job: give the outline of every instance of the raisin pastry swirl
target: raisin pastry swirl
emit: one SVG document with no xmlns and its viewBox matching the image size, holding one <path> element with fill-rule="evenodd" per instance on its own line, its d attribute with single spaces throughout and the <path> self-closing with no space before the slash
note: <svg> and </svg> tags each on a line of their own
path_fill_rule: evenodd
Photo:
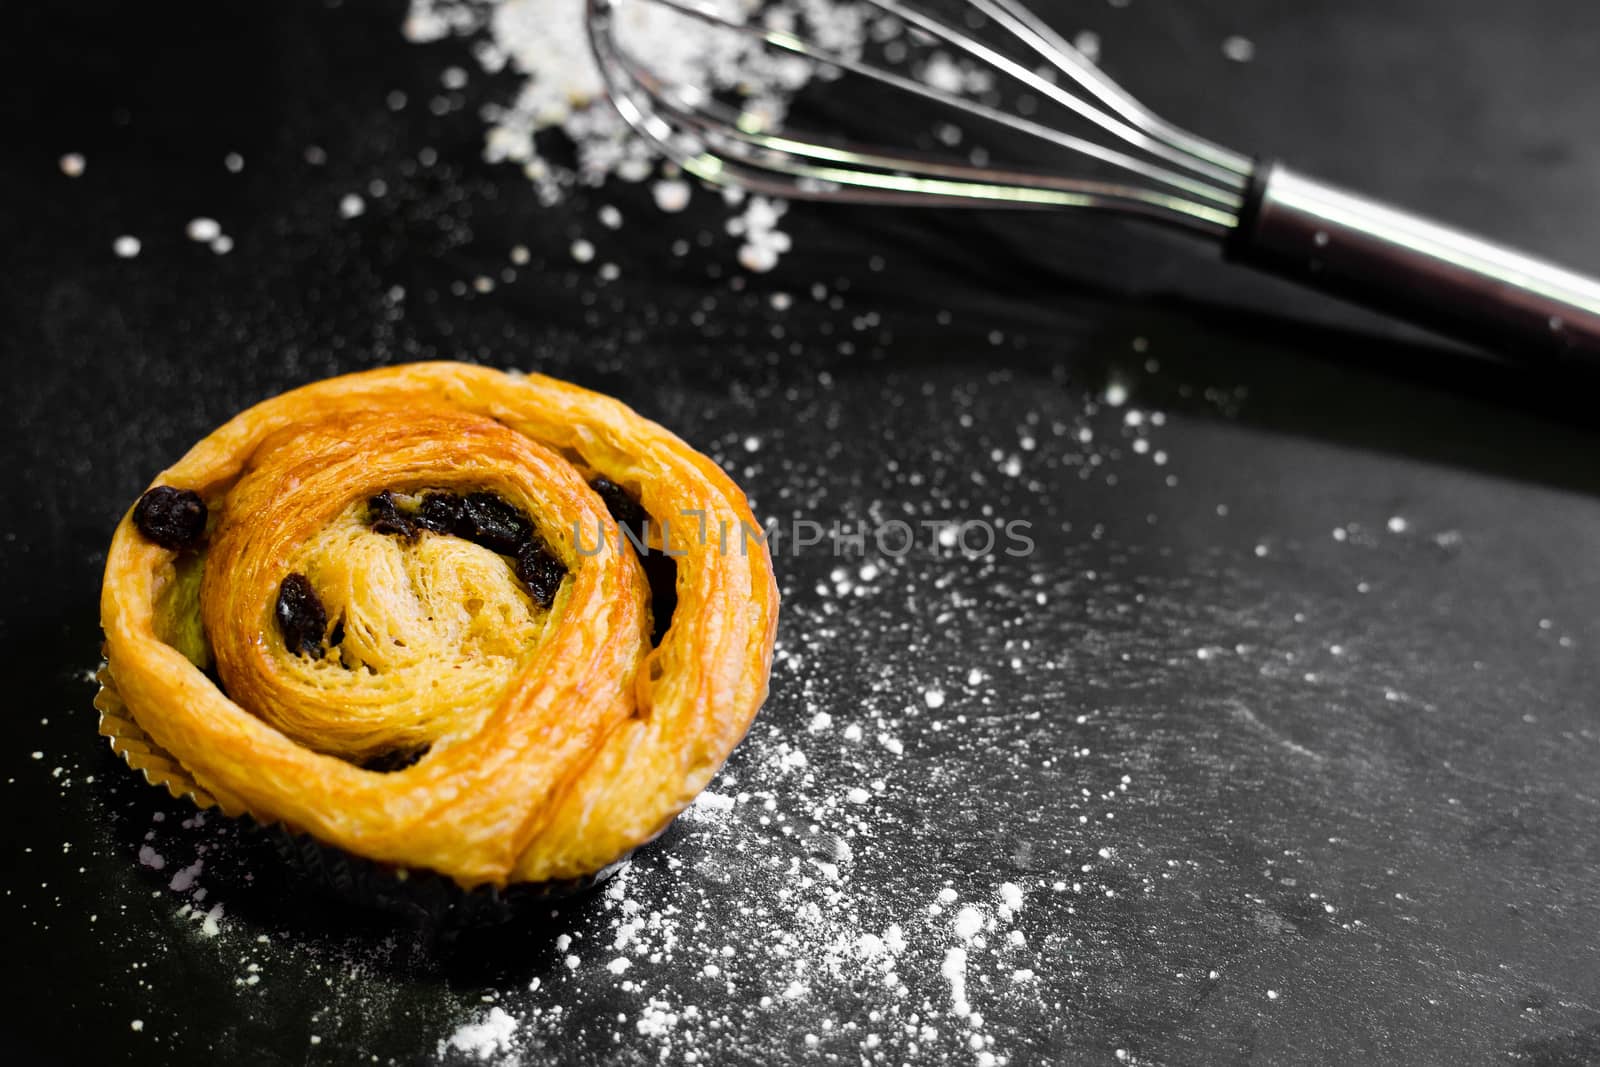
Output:
<svg viewBox="0 0 1600 1067">
<path fill-rule="evenodd" d="M 562 880 L 594 873 L 653 836 L 700 792 L 743 735 L 767 692 L 778 600 L 769 556 L 742 493 L 710 459 L 617 401 L 544 376 L 517 376 L 468 365 L 432 362 L 320 381 L 259 404 L 217 429 L 168 470 L 118 526 L 109 552 L 101 608 L 107 660 L 101 727 L 128 761 L 177 794 L 286 827 L 380 864 L 436 870 L 465 887 Z M 612 514 L 672 517 L 646 524 L 655 552 L 668 551 L 676 570 L 670 624 L 653 645 L 651 589 L 636 548 Z"/>
</svg>

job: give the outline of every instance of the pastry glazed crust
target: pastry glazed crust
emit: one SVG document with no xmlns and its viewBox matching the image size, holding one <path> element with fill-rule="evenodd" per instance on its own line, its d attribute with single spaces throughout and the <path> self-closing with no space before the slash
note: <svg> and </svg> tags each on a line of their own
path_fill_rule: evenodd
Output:
<svg viewBox="0 0 1600 1067">
<path fill-rule="evenodd" d="M 769 555 L 743 494 L 711 460 L 617 401 L 553 379 L 451 363 L 429 363 L 349 375 L 302 387 L 246 410 L 203 440 L 154 483 L 199 492 L 212 518 L 198 559 L 153 545 L 125 515 L 111 544 L 100 606 L 108 660 L 102 729 L 129 762 L 177 794 L 290 828 L 377 862 L 440 871 L 465 887 L 576 878 L 599 870 L 655 835 L 704 788 L 745 732 L 767 693 L 778 601 Z M 567 573 L 548 611 L 528 597 L 505 558 L 475 544 L 426 533 L 409 541 L 376 533 L 359 518 L 365 500 L 383 491 L 489 491 L 526 512 Z M 665 637 L 652 649 L 649 589 L 636 556 L 588 482 L 599 475 L 624 488 L 657 520 L 666 519 L 676 566 L 677 607 Z M 288 650 L 272 618 L 280 581 L 291 572 L 308 574 L 341 627 L 342 648 L 316 658 Z M 386 774 L 360 767 L 363 756 L 406 747 L 427 750 L 418 763 Z M 214 664 L 220 688 L 201 668 Z"/>
</svg>

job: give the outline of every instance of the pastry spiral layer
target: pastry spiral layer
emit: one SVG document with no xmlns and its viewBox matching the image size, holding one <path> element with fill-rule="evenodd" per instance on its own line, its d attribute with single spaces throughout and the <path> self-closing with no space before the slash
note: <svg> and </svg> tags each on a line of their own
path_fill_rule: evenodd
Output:
<svg viewBox="0 0 1600 1067">
<path fill-rule="evenodd" d="M 111 688 L 102 729 L 152 778 L 233 814 L 247 813 L 382 863 L 438 870 L 465 886 L 568 879 L 597 871 L 658 833 L 703 788 L 745 732 L 766 693 L 778 604 L 769 555 L 742 493 L 710 459 L 616 401 L 550 378 L 516 376 L 474 366 L 436 362 L 329 379 L 263 402 L 214 431 L 164 474 L 117 528 L 108 558 L 101 608 Z M 613 517 L 621 502 L 648 516 L 651 551 L 674 562 L 676 606 L 658 596 L 663 634 L 636 544 Z"/>
</svg>

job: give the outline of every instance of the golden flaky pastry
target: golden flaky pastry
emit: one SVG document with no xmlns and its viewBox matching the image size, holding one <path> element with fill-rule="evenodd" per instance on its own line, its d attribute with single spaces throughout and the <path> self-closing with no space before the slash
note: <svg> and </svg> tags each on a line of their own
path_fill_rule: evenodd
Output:
<svg viewBox="0 0 1600 1067">
<path fill-rule="evenodd" d="M 298 389 L 248 409 L 193 447 L 118 525 L 108 557 L 101 607 L 107 652 L 102 728 L 129 762 L 178 795 L 289 828 L 378 863 L 439 871 L 467 887 L 575 878 L 597 871 L 653 837 L 702 790 L 744 734 L 767 692 L 778 600 L 769 554 L 743 494 L 711 460 L 617 401 L 556 380 L 446 362 L 341 376 Z M 643 528 L 653 577 L 669 557 L 666 586 L 654 600 L 632 531 Z"/>
</svg>

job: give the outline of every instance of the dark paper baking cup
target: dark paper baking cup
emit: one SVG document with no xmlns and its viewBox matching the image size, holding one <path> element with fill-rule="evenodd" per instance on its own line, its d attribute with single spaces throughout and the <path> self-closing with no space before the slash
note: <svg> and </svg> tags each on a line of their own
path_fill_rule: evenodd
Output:
<svg viewBox="0 0 1600 1067">
<path fill-rule="evenodd" d="M 432 870 L 396 868 L 360 857 L 278 824 L 267 826 L 256 825 L 269 839 L 286 864 L 310 883 L 350 903 L 378 910 L 429 927 L 448 930 L 508 923 L 531 906 L 571 897 L 596 888 L 627 866 L 631 853 L 597 872 L 578 878 L 514 884 L 502 888 L 490 885 L 463 890 L 453 879 Z"/>
<path fill-rule="evenodd" d="M 236 811 L 200 786 L 177 759 L 160 747 L 136 722 L 119 695 L 109 668 L 103 665 L 96 677 L 102 687 L 93 702 L 100 713 L 99 729 L 119 757 L 150 784 L 163 788 L 174 798 L 189 801 L 202 810 L 214 808 L 264 834 L 287 865 L 310 885 L 349 902 L 445 931 L 510 922 L 527 907 L 580 895 L 604 883 L 628 865 L 632 851 L 597 872 L 576 878 L 463 889 L 453 879 L 432 870 L 399 868 L 360 857 L 279 823 L 264 824 L 246 812 Z"/>
</svg>

